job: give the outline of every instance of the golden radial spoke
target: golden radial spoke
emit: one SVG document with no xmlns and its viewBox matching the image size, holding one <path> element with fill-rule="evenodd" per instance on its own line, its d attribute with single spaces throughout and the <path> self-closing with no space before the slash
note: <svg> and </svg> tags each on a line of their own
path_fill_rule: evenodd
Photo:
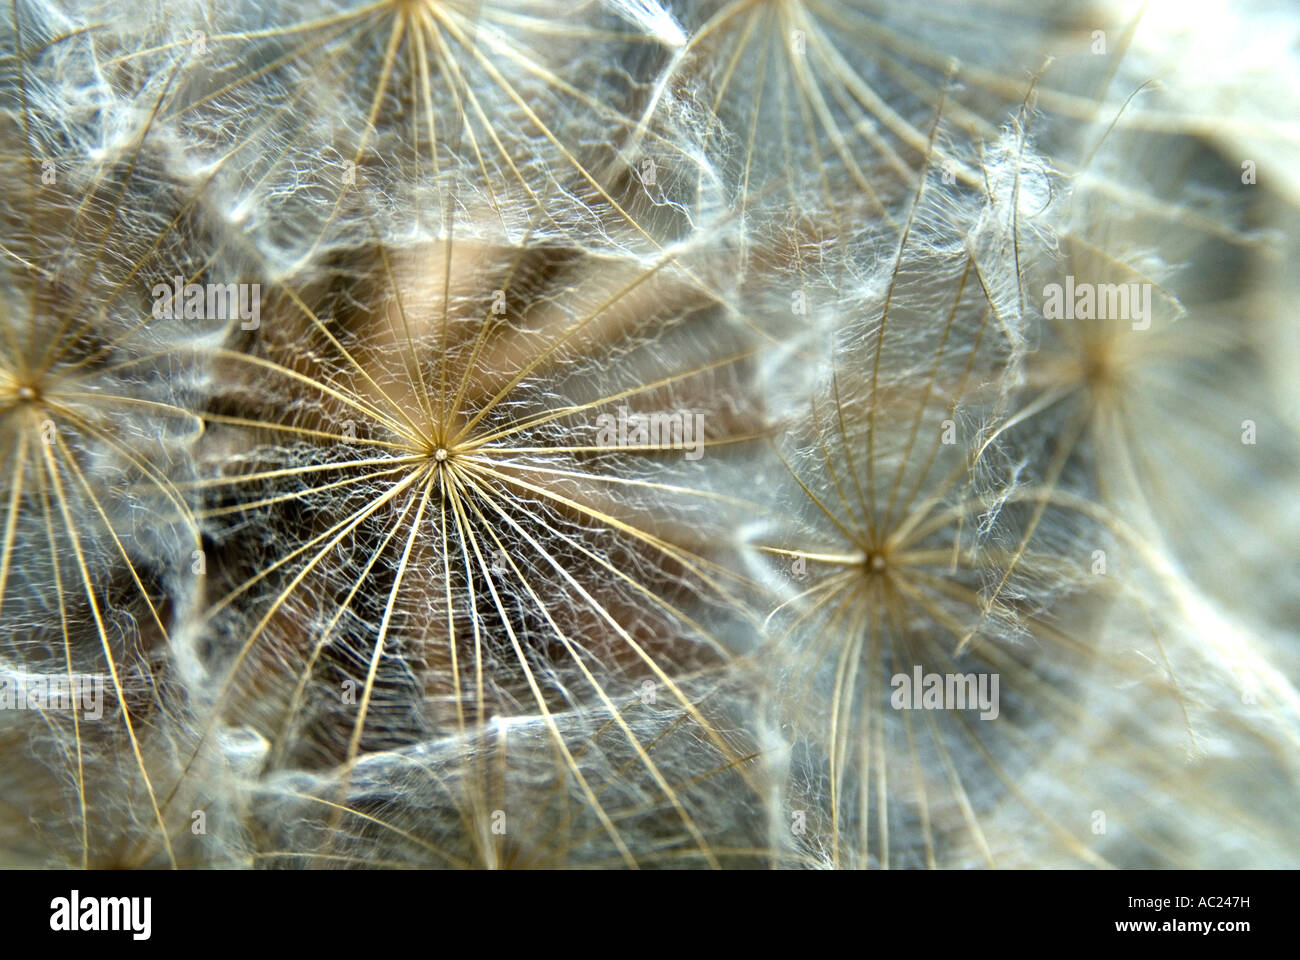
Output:
<svg viewBox="0 0 1300 960">
<path fill-rule="evenodd" d="M 277 26 L 254 31 L 242 31 L 219 34 L 208 39 L 207 44 L 216 44 L 228 41 L 237 41 L 243 44 L 250 40 L 288 36 L 362 18 L 383 8 L 391 6 L 393 0 L 376 0 L 376 2 L 361 8 L 290 26 Z M 115 67 L 134 59 L 164 53 L 177 48 L 189 46 L 191 41 L 186 39 L 135 50 L 105 61 L 105 67 Z"/>
<path fill-rule="evenodd" d="M 275 373 L 314 391 L 318 391 L 358 412 L 368 419 L 384 426 L 397 436 L 405 438 L 414 450 L 421 449 L 419 432 L 412 423 L 409 430 L 352 391 L 344 392 L 325 382 L 315 380 L 270 360 L 228 349 L 220 348 L 212 351 L 213 357 L 252 365 Z M 315 317 L 303 304 L 302 307 L 314 321 Z M 337 344 L 332 334 L 325 330 L 327 337 Z M 357 366 L 356 361 L 348 357 L 352 365 Z M 316 319 L 318 327 L 324 328 Z"/>
<path fill-rule="evenodd" d="M 473 458 L 473 462 L 489 462 L 504 466 L 508 465 L 510 461 L 503 461 L 494 455 L 501 453 L 522 454 L 594 453 L 613 455 L 624 453 L 658 453 L 673 454 L 680 453 L 681 449 L 661 444 L 630 444 L 613 447 L 599 444 L 587 445 L 553 445 L 530 447 L 491 447 L 480 450 L 480 454 L 491 453 L 492 457 L 481 455 Z M 711 448 L 751 442 L 769 437 L 770 431 L 733 435 L 716 439 L 692 442 L 691 447 Z"/>
<path fill-rule="evenodd" d="M 398 433 L 407 437 L 417 444 L 425 437 L 419 427 L 378 383 L 363 364 L 359 363 L 303 300 L 298 293 L 286 284 L 280 285 L 317 330 L 327 339 L 335 351 L 383 398 L 389 409 L 407 423 L 410 432 L 396 426 L 396 421 L 380 413 L 377 408 L 372 415 L 391 427 Z M 341 400 L 340 395 L 335 391 L 329 390 L 330 395 Z M 326 389 L 323 384 L 319 389 Z M 256 358 L 249 357 L 250 362 Z M 222 351 L 223 355 L 230 351 Z"/>
<path fill-rule="evenodd" d="M 316 664 L 333 637 L 338 624 L 352 604 L 357 594 L 368 581 L 372 570 L 387 551 L 390 544 L 400 530 L 416 500 L 410 498 L 377 548 L 373 550 L 365 565 L 355 579 L 346 596 L 338 602 L 334 613 L 321 631 L 319 636 L 306 663 L 299 672 L 294 691 L 285 712 L 285 720 L 280 734 L 272 745 L 271 757 L 280 757 L 286 744 Z M 413 536 L 418 525 L 413 522 L 412 531 Z"/>
<path fill-rule="evenodd" d="M 314 429 L 297 425 L 244 417 L 238 417 L 206 412 L 201 415 L 202 421 L 227 425 L 245 427 L 255 430 L 292 433 L 300 436 L 334 441 L 341 443 L 356 443 L 363 446 L 384 448 L 410 454 L 412 450 L 410 443 L 404 443 L 374 439 L 359 441 L 355 438 L 325 430 Z M 408 462 L 413 462 L 419 458 L 412 456 Z"/>
<path fill-rule="evenodd" d="M 461 414 L 462 407 L 473 373 L 480 369 L 480 355 L 486 344 L 487 339 L 497 326 L 492 319 L 491 308 L 479 324 L 471 353 L 462 371 L 454 397 L 449 408 L 449 417 L 457 417 Z M 516 250 L 501 287 L 503 295 L 507 296 L 511 295 L 518 270 L 523 260 L 532 236 L 532 224 Z"/>
<path fill-rule="evenodd" d="M 494 458 L 488 461 L 505 467 L 514 467 L 531 473 L 626 486 L 668 493 L 681 494 L 756 511 L 762 508 L 753 502 L 712 491 L 665 483 L 591 472 L 542 467 L 537 465 L 504 461 Z M 553 450 L 567 451 L 580 450 L 585 448 L 538 448 L 536 452 L 549 452 Z M 510 449 L 505 451 L 513 453 L 522 451 Z M 476 462 L 467 457 L 467 462 Z M 619 448 L 624 450 L 637 448 Z"/>
<path fill-rule="evenodd" d="M 935 385 L 944 354 L 947 347 L 973 262 L 969 257 L 964 269 L 936 351 L 934 361 L 927 378 L 904 448 L 899 467 L 892 485 L 884 519 L 883 528 L 887 530 L 892 529 L 893 512 L 907 465 L 911 462 L 911 457 L 917 435 Z"/>
<path fill-rule="evenodd" d="M 905 517 L 913 514 L 912 508 L 917 496 L 923 488 L 941 448 L 941 435 L 937 431 L 933 438 L 924 463 L 904 500 L 901 512 Z M 947 409 L 948 416 L 952 418 L 960 398 L 964 395 L 969 377 L 973 370 L 976 356 L 979 350 L 987 324 L 989 314 L 986 310 L 983 316 L 959 384 L 954 393 Z M 953 479 L 940 484 L 940 490 L 946 490 L 955 480 L 955 474 Z"/>
<path fill-rule="evenodd" d="M 33 151 L 30 106 L 28 101 L 27 78 L 27 50 L 23 47 L 22 28 L 18 0 L 11 0 L 10 9 L 14 30 L 15 50 L 20 108 L 19 113 L 22 132 L 25 170 L 29 183 L 33 180 L 36 167 Z M 30 192 L 27 199 L 26 236 L 35 237 L 36 203 L 36 192 Z M 37 292 L 35 284 L 29 286 L 29 317 L 37 316 Z M 30 329 L 29 344 L 34 343 L 35 329 Z M 20 354 L 17 358 L 22 363 L 23 358 Z"/>
<path fill-rule="evenodd" d="M 14 444 L 16 453 L 9 462 L 12 479 L 4 531 L 3 552 L 0 556 L 0 610 L 3 609 L 11 566 L 15 533 L 22 497 L 27 460 L 27 432 L 21 429 L 16 432 Z"/>
<path fill-rule="evenodd" d="M 424 34 L 434 41 L 434 50 L 443 73 L 448 77 L 448 87 L 455 101 L 456 113 L 460 120 L 459 135 L 467 136 L 482 178 L 481 183 L 488 192 L 489 205 L 505 224 L 503 208 L 493 185 L 495 179 L 488 170 L 479 141 L 465 107 L 463 96 L 472 95 L 471 89 L 456 59 L 442 35 L 442 31 L 431 20 L 426 9 L 421 7 L 418 13 L 424 33 L 417 33 L 420 47 L 425 48 Z M 511 170 L 524 186 L 525 191 L 545 216 L 545 211 L 523 181 L 517 169 Z M 480 109 L 476 110 L 487 131 L 496 139 L 492 127 Z M 422 64 L 422 71 L 428 68 Z M 472 102 L 477 107 L 477 99 Z"/>
<path fill-rule="evenodd" d="M 510 642 L 514 654 L 554 743 L 563 756 L 567 766 L 591 808 L 599 820 L 627 866 L 636 869 L 638 864 L 625 840 L 600 802 L 565 741 L 522 645 L 511 622 L 511 618 L 497 590 L 493 577 L 465 513 L 460 497 L 451 500 L 459 517 L 462 533 L 466 536 Z"/>
<path fill-rule="evenodd" d="M 431 394 L 424 378 L 423 370 L 415 351 L 415 345 L 399 284 L 394 276 L 390 260 L 384 244 L 376 237 L 376 244 L 379 250 L 387 282 L 393 291 L 402 325 L 401 339 L 405 342 L 406 349 L 403 354 L 403 362 L 406 367 L 408 377 L 414 385 L 418 385 L 417 396 L 423 411 L 428 420 L 427 432 L 431 435 L 445 423 L 446 411 L 440 402 L 440 413 L 436 418 L 432 406 Z M 444 307 L 442 321 L 443 338 L 440 371 L 445 364 L 447 352 L 446 334 L 447 320 L 446 310 L 447 286 L 444 286 Z M 451 243 L 449 234 L 445 255 L 449 273 L 451 258 Z M 391 328 L 391 311 L 386 311 L 388 315 Z"/>
<path fill-rule="evenodd" d="M 516 62 L 522 69 L 544 81 L 549 86 L 562 92 L 596 113 L 603 120 L 615 126 L 628 126 L 627 117 L 585 91 L 567 82 L 539 62 L 526 56 L 517 45 L 512 44 L 508 38 L 496 30 L 485 30 L 479 34 L 485 45 L 503 56 Z M 648 138 L 657 146 L 675 153 L 690 163 L 693 159 L 688 151 L 671 139 L 648 129 L 649 118 L 660 100 L 660 94 L 669 77 L 665 74 L 664 81 L 657 85 L 656 95 L 649 97 L 647 107 L 641 121 L 636 127 L 624 151 L 629 152 L 637 146 L 642 139 Z"/>
<path fill-rule="evenodd" d="M 659 663 L 576 578 L 547 552 L 497 501 L 473 476 L 467 474 L 460 482 L 470 485 L 506 524 L 530 542 L 572 589 L 584 597 L 593 611 L 598 615 L 658 678 L 725 756 L 734 760 L 734 753 L 714 727 L 699 711 L 697 705 L 687 697 L 677 681 L 670 676 Z M 725 648 L 696 622 L 634 578 L 616 568 L 607 557 L 600 555 L 541 519 L 547 533 L 583 554 L 654 602 L 669 614 L 697 631 L 721 657 L 726 655 Z M 742 769 L 742 775 L 749 781 L 748 775 Z"/>
<path fill-rule="evenodd" d="M 157 468 L 140 457 L 136 453 L 74 410 L 50 400 L 48 404 L 51 411 L 58 413 L 106 444 L 143 473 L 160 493 L 175 507 L 190 531 L 194 534 L 196 547 L 199 539 L 198 522 L 190 507 L 180 496 L 177 486 Z"/>
<path fill-rule="evenodd" d="M 46 371 L 52 366 L 64 345 L 63 339 L 77 306 L 85 302 L 86 289 L 99 267 L 122 211 L 128 186 L 133 177 L 148 135 L 160 112 L 163 103 L 179 72 L 180 60 L 169 73 L 165 86 L 136 136 L 125 175 L 121 179 L 121 185 L 87 268 L 83 270 L 74 290 L 65 301 L 73 306 L 60 319 L 54 335 L 49 338 L 37 368 Z M 73 342 L 94 323 L 95 314 L 91 313 L 83 317 L 74 332 Z M 98 182 L 87 191 L 82 207 L 91 202 L 98 190 Z M 78 208 L 78 222 L 82 210 Z"/>
<path fill-rule="evenodd" d="M 740 189 L 740 201 L 743 209 L 748 203 L 750 179 L 753 167 L 754 149 L 756 143 L 764 94 L 765 96 L 771 43 L 764 43 L 761 47 L 760 58 L 754 83 L 754 98 L 751 107 L 751 117 L 745 151 L 745 160 Z M 729 83 L 731 73 L 745 48 L 751 33 L 757 24 L 757 18 L 751 18 L 746 26 L 744 35 L 738 40 L 734 57 L 721 84 L 713 105 L 713 114 L 717 115 L 718 107 Z M 770 9 L 765 11 L 765 15 L 770 15 Z"/>
<path fill-rule="evenodd" d="M 85 558 L 80 538 L 67 501 L 54 452 L 54 445 L 46 444 L 43 451 L 45 468 L 57 501 L 73 551 L 108 669 L 137 768 L 147 791 L 156 823 L 164 845 L 168 861 L 174 870 L 177 866 L 169 836 L 144 759 L 127 703 L 126 695 L 111 646 L 90 570 Z"/>
<path fill-rule="evenodd" d="M 390 468 L 286 493 L 223 507 L 208 508 L 201 511 L 199 515 L 205 519 L 252 511 L 276 504 L 296 500 L 304 500 L 321 494 L 351 486 L 358 486 L 376 479 L 411 469 L 408 464 L 400 464 Z"/>
<path fill-rule="evenodd" d="M 462 492 L 462 481 L 453 474 L 453 482 L 442 485 L 452 505 L 466 578 L 469 600 L 467 611 L 471 617 L 473 627 L 474 645 L 476 716 L 481 733 L 486 714 L 486 707 L 484 686 L 483 633 L 481 618 L 478 612 L 478 599 L 474 584 L 475 576 L 472 560 L 472 549 L 460 499 Z"/>
<path fill-rule="evenodd" d="M 849 524 L 857 534 L 855 542 L 866 543 L 871 540 L 849 501 L 839 477 L 839 472 L 835 467 L 820 420 L 815 397 L 811 402 L 812 407 L 810 420 L 817 432 L 817 444 L 826 473 L 833 485 L 843 507 Z M 845 451 L 849 449 L 847 442 L 845 442 Z"/>
<path fill-rule="evenodd" d="M 148 608 L 152 617 L 164 640 L 170 644 L 168 631 L 153 601 L 145 587 L 128 552 L 120 539 L 100 501 L 80 467 L 57 430 L 54 435 L 54 442 L 71 472 L 79 483 L 103 524 L 105 529 L 117 550 L 138 591 Z"/>
<path fill-rule="evenodd" d="M 831 590 L 832 597 L 838 590 L 857 578 L 858 574 L 853 570 L 843 570 L 838 573 L 822 579 L 811 587 L 799 593 L 775 607 L 764 620 L 763 626 L 765 630 L 772 620 L 786 607 L 802 603 L 810 597 L 827 590 Z M 814 605 L 814 609 L 820 605 Z"/>
<path fill-rule="evenodd" d="M 414 43 L 408 46 L 408 52 L 412 60 L 412 75 L 419 77 L 419 107 L 422 107 L 430 142 L 430 160 L 436 184 L 441 182 L 441 163 L 438 155 L 439 141 L 436 117 L 433 102 L 432 85 L 429 72 L 429 58 L 424 36 L 425 31 L 429 29 L 427 18 L 421 16 L 422 29 L 413 31 Z M 414 134 L 412 144 L 418 143 L 418 107 L 413 103 L 412 108 Z M 415 93 L 411 95 L 414 101 Z"/>
<path fill-rule="evenodd" d="M 987 865 L 992 869 L 996 866 L 992 852 L 961 777 L 953 761 L 945 739 L 932 712 L 925 711 L 926 719 L 937 751 L 963 819 L 971 836 Z M 902 607 L 901 593 L 907 592 L 914 600 L 920 595 L 918 591 L 905 590 L 899 583 L 906 578 L 891 573 L 887 578 L 887 586 L 899 599 L 898 607 Z M 911 640 L 906 643 L 911 650 Z"/>
<path fill-rule="evenodd" d="M 606 310 L 654 276 L 677 256 L 673 251 L 662 257 L 651 267 L 603 301 L 596 308 L 552 340 L 517 372 L 507 382 L 461 429 L 454 442 L 459 442 L 470 435 L 474 428 L 513 390 L 575 335 L 603 314 Z"/>
<path fill-rule="evenodd" d="M 397 605 L 415 541 L 421 530 L 421 523 L 434 485 L 438 476 L 437 468 L 430 467 L 419 500 L 419 505 L 403 550 L 377 633 L 359 706 L 347 752 L 347 760 L 350 764 L 356 757 L 359 751 L 369 707 L 393 612 Z"/>
<path fill-rule="evenodd" d="M 507 437 L 577 413 L 593 410 L 626 398 L 653 391 L 716 370 L 732 366 L 755 356 L 755 351 L 747 350 L 644 384 L 640 384 L 612 394 L 605 395 L 591 401 L 558 407 L 506 427 L 470 439 L 465 446 L 471 450 L 494 443 Z"/>
<path fill-rule="evenodd" d="M 600 183 L 556 136 L 494 64 L 456 24 L 453 19 L 437 11 L 440 20 L 456 38 L 463 48 L 472 55 L 502 91 L 525 115 L 537 130 L 558 150 L 578 175 L 590 185 L 620 218 L 658 250 L 659 246 L 654 239 L 605 189 Z"/>
<path fill-rule="evenodd" d="M 869 498 L 868 529 L 874 539 L 876 527 L 875 436 L 877 417 L 879 375 L 884 341 L 888 325 L 889 314 L 908 244 L 924 189 L 933 148 L 933 144 L 942 110 L 942 100 L 938 107 L 929 132 L 928 145 L 925 154 L 926 162 L 918 181 L 901 235 L 884 302 L 882 315 L 874 336 L 875 347 L 870 384 L 867 432 L 867 490 Z"/>
<path fill-rule="evenodd" d="M 847 680 L 850 664 L 856 664 L 860 657 L 864 640 L 862 627 L 865 623 L 865 603 L 855 603 L 867 588 L 859 581 L 825 625 L 823 633 L 829 635 L 837 628 L 837 618 L 842 612 L 846 619 L 851 613 L 858 621 L 856 630 L 851 626 L 846 632 L 848 640 L 840 642 L 829 708 L 829 775 L 831 818 L 832 867 L 838 870 L 840 858 L 840 794 L 845 751 L 848 739 L 847 715 L 851 715 L 853 694 L 845 695 L 846 689 L 852 689 Z M 866 708 L 869 715 L 872 706 L 868 701 Z M 876 638 L 872 635 L 873 647 Z"/>
<path fill-rule="evenodd" d="M 676 560 L 722 596 L 727 596 L 726 591 L 714 578 L 705 573 L 703 568 L 708 568 L 722 575 L 736 577 L 733 572 L 697 554 L 676 546 L 661 538 L 617 519 L 613 516 L 564 496 L 506 473 L 496 471 L 481 463 L 475 463 L 474 469 L 484 474 L 566 506 L 586 517 L 618 531 L 625 533 L 654 548 L 661 553 Z"/>
<path fill-rule="evenodd" d="M 840 440 L 843 446 L 843 454 L 848 467 L 848 471 L 853 481 L 858 504 L 863 516 L 863 522 L 870 531 L 870 510 L 862 486 L 853 451 L 854 446 L 850 441 L 845 421 L 844 404 L 841 398 L 838 365 L 832 355 L 831 362 L 831 374 L 837 426 Z"/>
<path fill-rule="evenodd" d="M 958 645 L 954 655 L 960 655 L 966 648 L 986 617 L 996 604 L 1024 554 L 1049 504 L 1049 500 L 1044 496 L 1034 504 L 1033 512 L 1012 558 L 1003 571 L 998 583 L 989 596 L 979 620 L 969 630 Z M 1043 488 L 1049 492 L 1056 484 L 1085 427 L 1086 419 L 1076 415 L 1063 432 L 1061 441 L 1045 474 Z"/>
<path fill-rule="evenodd" d="M 465 735 L 466 727 L 459 661 L 458 642 L 455 626 L 455 607 L 452 595 L 452 574 L 449 550 L 450 539 L 447 522 L 447 512 L 448 484 L 439 484 L 439 525 L 444 586 L 448 651 L 450 655 L 453 686 L 453 696 L 456 707 L 458 729 L 461 735 Z"/>
<path fill-rule="evenodd" d="M 854 157 L 826 102 L 809 57 L 800 57 L 793 72 L 805 102 L 830 142 L 836 154 L 852 178 L 886 220 L 890 220 L 888 210 L 873 185 Z M 868 135 L 872 145 L 900 172 L 905 183 L 912 177 L 911 171 L 884 142 L 874 135 Z M 814 52 L 824 55 L 824 40 L 806 16 L 801 18 L 802 25 L 809 30 Z"/>
<path fill-rule="evenodd" d="M 378 817 L 366 813 L 351 806 L 308 794 L 290 791 L 289 795 L 305 801 L 320 804 L 339 814 L 355 817 L 363 821 L 380 827 L 397 835 L 434 855 L 447 864 L 460 869 L 468 869 L 471 865 L 462 859 L 395 825 Z"/>
<path fill-rule="evenodd" d="M 361 163 L 372 136 L 376 129 L 376 121 L 390 82 L 399 47 L 407 28 L 407 15 L 394 15 L 391 31 L 385 48 L 383 63 L 362 134 L 351 160 L 354 168 Z M 312 260 L 330 228 L 338 216 L 341 206 L 351 184 L 345 182 L 333 204 L 329 215 L 312 247 L 303 255 L 290 273 L 295 273 Z M 301 302 L 292 291 L 288 291 L 319 327 L 319 322 Z M 358 368 L 364 375 L 365 371 Z"/>
<path fill-rule="evenodd" d="M 58 545 L 55 533 L 53 515 L 44 470 L 36 470 L 37 478 L 48 543 L 50 548 L 51 566 L 59 612 L 61 634 L 63 638 L 65 659 L 70 684 L 69 689 L 75 689 L 72 684 L 72 643 Z M 78 698 L 74 696 L 71 700 L 76 748 L 77 768 L 76 776 L 82 845 L 81 868 L 87 870 L 89 862 L 89 829 L 87 812 L 83 745 Z M 3 596 L 3 579 L 0 577 L 0 600 Z"/>
<path fill-rule="evenodd" d="M 778 450 L 777 455 L 790 476 L 819 510 L 841 533 L 848 543 L 861 547 L 863 546 L 860 538 L 834 515 L 800 477 L 782 453 Z"/>
<path fill-rule="evenodd" d="M 458 79 L 462 79 L 463 94 L 486 133 L 497 153 L 529 199 L 534 208 L 556 226 L 545 203 L 528 184 L 510 151 L 502 142 L 472 87 L 461 78 L 460 68 L 440 31 L 431 33 L 437 42 L 439 55 L 443 64 L 449 67 Z M 472 128 L 467 113 L 464 118 L 464 129 L 471 137 L 472 144 L 477 153 L 477 142 L 473 135 Z M 491 193 L 491 180 L 485 172 L 485 181 Z"/>
<path fill-rule="evenodd" d="M 584 658 L 573 642 L 554 620 L 546 604 L 538 595 L 479 508 L 475 501 L 471 499 L 469 505 L 484 524 L 496 546 L 555 635 L 630 743 L 652 778 L 679 816 L 711 867 L 716 869 L 720 866 L 695 822 L 631 728 L 623 715 L 587 665 Z M 610 614 L 537 540 L 515 523 L 510 524 L 548 564 L 565 578 L 591 608 L 622 632 Z"/>
<path fill-rule="evenodd" d="M 358 509 L 334 526 L 292 551 L 247 580 L 206 612 L 205 616 L 208 620 L 257 583 L 322 541 L 329 539 L 295 575 L 275 599 L 246 639 L 227 674 L 217 701 L 222 703 L 231 690 L 242 664 L 255 645 L 262 632 L 275 617 L 283 604 L 321 562 L 325 560 L 343 540 L 363 523 L 418 480 L 419 473 L 413 472 L 392 486 L 389 491 L 368 504 Z"/>
<path fill-rule="evenodd" d="M 424 462 L 427 458 L 422 455 L 410 455 L 401 457 L 388 456 L 356 460 L 328 461 L 323 463 L 261 471 L 239 475 L 213 477 L 185 484 L 186 488 L 209 489 L 289 477 L 298 477 L 313 473 L 374 466 L 390 467 L 394 470 Z M 311 493 L 311 488 L 301 491 L 305 495 Z"/>
</svg>

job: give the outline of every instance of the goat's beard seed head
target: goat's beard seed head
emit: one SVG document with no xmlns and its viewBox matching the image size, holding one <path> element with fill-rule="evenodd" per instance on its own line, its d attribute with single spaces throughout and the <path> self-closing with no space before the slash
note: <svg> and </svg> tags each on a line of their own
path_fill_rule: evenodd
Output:
<svg viewBox="0 0 1300 960">
<path fill-rule="evenodd" d="M 1226 625 L 1184 580 L 1159 532 L 1169 516 L 1140 513 L 1121 480 L 1157 476 L 1160 470 L 1121 471 L 1133 440 L 1121 418 L 1137 417 L 1152 430 L 1188 427 L 1176 404 L 1158 404 L 1158 338 L 1184 306 L 1158 286 L 1151 341 L 1132 329 L 1132 318 L 1052 325 L 1028 352 L 1021 332 L 1037 328 L 1020 274 L 1038 279 L 1071 267 L 1092 283 L 1114 282 L 1138 269 L 1082 238 L 1060 237 L 1042 202 L 1004 212 L 1016 194 L 988 191 L 981 208 L 952 203 L 950 192 L 921 193 L 902 240 L 883 258 L 871 243 L 843 274 L 859 278 L 858 295 L 825 308 L 824 349 L 812 338 L 789 345 L 767 376 L 787 425 L 779 449 L 788 481 L 776 488 L 775 525 L 751 529 L 758 572 L 783 598 L 768 622 L 769 648 L 775 652 L 769 706 L 773 729 L 797 733 L 780 748 L 786 764 L 784 808 L 805 810 L 817 825 L 789 836 L 793 854 L 839 867 L 1180 862 L 1180 847 L 1216 818 L 1214 803 L 1192 790 L 1184 757 L 1220 772 L 1255 762 L 1282 780 L 1295 772 L 1269 746 L 1296 737 L 1295 695 L 1252 641 Z M 984 724 L 977 711 L 918 712 L 897 677 L 915 683 L 913 672 L 999 678 L 997 720 Z M 1080 844 L 1064 826 L 1080 804 L 1138 824 L 1125 843 Z M 1273 803 L 1236 796 L 1232 802 L 1258 848 L 1290 847 Z M 989 166 L 991 184 L 1034 175 L 1041 162 L 1022 146 L 985 153 L 1012 166 Z M 1224 726 L 1244 688 L 1272 689 L 1273 716 Z M 1239 863 L 1236 837 L 1198 843 L 1197 854 L 1216 862 Z M 1178 839 L 1159 837 L 1148 825 L 1150 808 L 1176 812 Z M 1052 429 L 1029 434 L 1022 424 L 1050 417 Z M 809 389 L 808 364 L 820 359 L 821 378 Z M 1219 342 L 1193 326 L 1192 343 Z M 1143 689 L 1140 705 L 1115 690 Z M 1014 235 L 1017 260 L 1001 258 Z M 1195 368 L 1170 366 L 1166 375 L 1189 375 Z"/>
<path fill-rule="evenodd" d="M 1109 3 L 913 8 L 861 2 L 519 4 L 285 2 L 175 5 L 154 21 L 131 5 L 18 4 L 0 17 L 1 288 L 0 668 L 5 675 L 116 670 L 95 725 L 76 714 L 0 711 L 6 863 L 98 866 L 1123 865 L 1255 866 L 1294 861 L 1297 703 L 1293 679 L 1296 410 L 1290 276 L 1267 257 L 1270 226 L 1294 227 L 1294 136 L 1259 111 L 1283 100 L 1294 58 L 1248 74 L 1234 63 L 1280 49 L 1287 34 L 1252 11 L 1221 31 L 1183 32 L 1176 4 L 1149 3 L 1141 20 Z M 890 680 L 911 670 L 999 675 L 999 718 L 893 710 Z M 150 317 L 150 285 L 175 279 L 261 284 L 261 323 Z M 1040 292 L 1068 275 L 1088 284 L 1152 283 L 1152 325 L 1045 318 Z M 599 415 L 700 415 L 699 455 L 608 444 Z M 1239 179 L 1244 157 L 1259 163 L 1259 186 Z"/>
<path fill-rule="evenodd" d="M 744 586 L 717 547 L 738 514 L 719 481 L 754 448 L 763 425 L 759 408 L 736 401 L 753 352 L 706 289 L 676 265 L 651 266 L 564 249 L 511 247 L 450 239 L 402 248 L 369 248 L 349 255 L 350 273 L 322 271 L 269 302 L 258 335 L 221 356 L 208 443 L 222 476 L 210 482 L 222 590 L 214 623 L 195 638 L 212 697 L 271 742 L 274 762 L 318 766 L 539 710 L 563 713 L 592 696 L 626 697 L 646 682 L 671 698 L 670 679 L 717 667 L 745 644 L 735 611 Z M 670 436 L 611 443 L 598 417 L 615 419 L 623 412 L 670 414 L 685 431 L 676 449 L 650 449 Z M 350 688 L 366 702 L 362 724 Z"/>
<path fill-rule="evenodd" d="M 669 136 L 653 107 L 661 94 L 652 81 L 671 53 L 626 33 L 620 20 L 597 6 L 575 11 L 547 3 L 536 10 L 473 2 L 276 2 L 248 9 L 185 5 L 175 11 L 160 37 L 127 10 L 105 11 L 102 42 L 116 69 L 109 75 L 139 98 L 160 100 L 156 125 L 165 139 L 178 145 L 175 167 L 221 200 L 213 205 L 244 247 L 255 249 L 275 273 L 300 271 L 320 252 L 352 249 L 373 239 L 399 243 L 458 225 L 463 211 L 488 209 L 504 234 L 565 243 L 576 236 L 592 249 L 654 251 L 658 242 L 688 234 L 693 222 L 686 206 L 718 208 L 715 185 L 691 144 Z"/>
<path fill-rule="evenodd" d="M 31 684 L 82 682 L 88 695 L 71 706 L 0 710 L 0 735 L 6 750 L 3 791 L 19 817 L 0 819 L 0 844 L 23 866 L 136 866 L 149 861 L 165 821 L 151 788 L 180 774 L 176 758 L 194 743 L 192 722 L 169 655 L 170 633 L 194 611 L 201 542 L 193 507 L 191 455 L 203 425 L 194 406 L 203 388 L 202 372 L 189 356 L 189 346 L 206 335 L 197 325 L 151 320 L 150 284 L 193 270 L 207 243 L 175 178 L 90 75 L 84 46 L 53 42 L 46 54 L 65 80 L 85 83 L 63 111 L 56 88 L 28 79 L 26 148 L 12 142 L 14 115 L 6 111 L 0 174 L 10 186 L 0 213 L 4 252 L 0 272 L 5 298 L 0 314 L 0 600 L 0 676 L 11 699 Z M 21 37 L 25 46 L 69 26 L 32 9 Z M 43 58 L 26 66 L 39 74 L 54 67 Z M 112 136 L 87 117 L 112 127 Z"/>
</svg>

